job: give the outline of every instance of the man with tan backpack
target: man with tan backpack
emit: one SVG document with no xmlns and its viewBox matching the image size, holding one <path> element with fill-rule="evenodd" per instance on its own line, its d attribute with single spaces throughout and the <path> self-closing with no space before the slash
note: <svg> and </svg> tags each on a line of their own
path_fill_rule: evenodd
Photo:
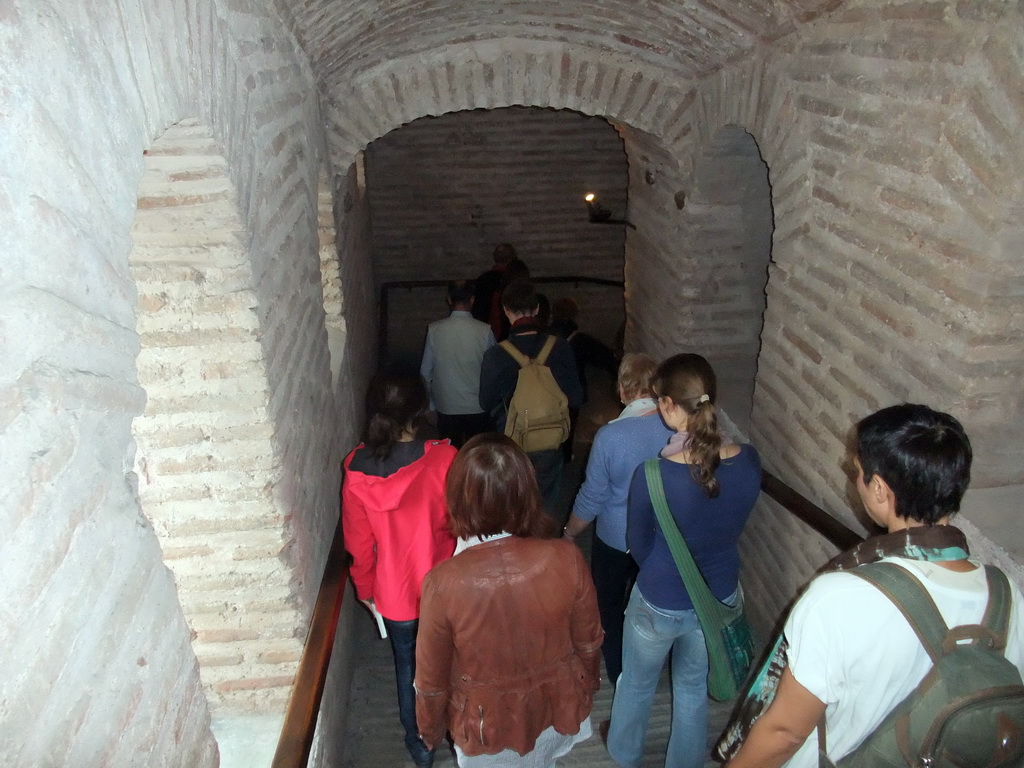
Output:
<svg viewBox="0 0 1024 768">
<path fill-rule="evenodd" d="M 538 299 L 533 285 L 526 281 L 515 281 L 505 288 L 501 297 L 503 310 L 511 325 L 508 339 L 485 353 L 480 372 L 480 406 L 494 418 L 496 430 L 511 436 L 527 453 L 534 467 L 546 510 L 554 517 L 560 489 L 563 461 L 561 446 L 569 435 L 569 409 L 582 405 L 583 394 L 572 352 L 566 341 L 541 330 L 536 320 Z"/>
</svg>

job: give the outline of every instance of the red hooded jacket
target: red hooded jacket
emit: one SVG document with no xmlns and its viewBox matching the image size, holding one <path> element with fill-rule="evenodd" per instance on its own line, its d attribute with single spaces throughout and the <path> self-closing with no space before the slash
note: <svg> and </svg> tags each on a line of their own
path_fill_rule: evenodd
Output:
<svg viewBox="0 0 1024 768">
<path fill-rule="evenodd" d="M 345 548 L 353 557 L 350 575 L 359 600 L 373 599 L 378 610 L 384 617 L 393 621 L 406 621 L 418 618 L 422 581 L 427 572 L 436 564 L 452 556 L 456 544 L 448 528 L 445 498 L 445 480 L 457 450 L 446 441 L 426 441 L 423 456 L 384 478 L 349 469 L 353 456 L 362 445 L 353 450 L 344 461 L 345 477 L 342 489 L 342 518 Z"/>
</svg>

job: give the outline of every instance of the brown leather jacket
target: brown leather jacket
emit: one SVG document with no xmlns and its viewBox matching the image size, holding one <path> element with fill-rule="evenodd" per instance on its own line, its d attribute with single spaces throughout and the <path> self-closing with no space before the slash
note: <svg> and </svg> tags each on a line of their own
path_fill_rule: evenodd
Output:
<svg viewBox="0 0 1024 768">
<path fill-rule="evenodd" d="M 466 755 L 493 754 L 509 747 L 523 755 L 532 750 L 539 734 L 552 724 L 562 734 L 575 734 L 592 707 L 592 698 L 600 683 L 600 649 L 603 637 L 592 578 L 580 551 L 570 541 L 508 537 L 479 544 L 434 567 L 424 580 L 417 642 L 415 679 L 418 728 L 425 743 L 433 748 L 443 739 L 446 729 Z"/>
</svg>

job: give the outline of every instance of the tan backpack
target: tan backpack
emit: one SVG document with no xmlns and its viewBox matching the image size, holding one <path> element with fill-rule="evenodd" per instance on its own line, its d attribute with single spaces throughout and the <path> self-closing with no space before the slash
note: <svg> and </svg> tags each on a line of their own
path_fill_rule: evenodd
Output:
<svg viewBox="0 0 1024 768">
<path fill-rule="evenodd" d="M 516 387 L 509 403 L 506 424 L 504 433 L 527 452 L 558 449 L 568 436 L 570 423 L 567 397 L 560 388 L 546 362 L 557 339 L 549 335 L 536 358 L 530 359 L 509 341 L 503 341 L 500 345 L 520 366 Z"/>
</svg>

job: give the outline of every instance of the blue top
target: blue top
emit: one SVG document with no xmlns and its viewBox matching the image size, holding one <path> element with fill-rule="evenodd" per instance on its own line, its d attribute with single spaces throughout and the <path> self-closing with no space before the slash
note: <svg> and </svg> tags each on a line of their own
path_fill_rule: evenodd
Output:
<svg viewBox="0 0 1024 768">
<path fill-rule="evenodd" d="M 722 601 L 737 589 L 739 566 L 737 542 L 760 491 L 761 473 L 760 457 L 752 446 L 744 444 L 737 456 L 722 461 L 715 474 L 720 486 L 720 493 L 715 499 L 708 499 L 690 474 L 690 465 L 660 459 L 660 465 L 669 508 L 699 569 L 713 594 Z M 627 540 L 632 554 L 640 567 L 637 585 L 645 599 L 654 606 L 668 610 L 688 610 L 693 608 L 656 517 L 647 487 L 644 469 L 641 465 L 634 473 L 630 487 Z"/>
<path fill-rule="evenodd" d="M 626 551 L 626 526 L 627 498 L 634 471 L 644 460 L 657 457 L 673 433 L 663 422 L 656 410 L 651 414 L 620 419 L 601 427 L 596 434 L 586 468 L 586 478 L 575 499 L 573 513 L 583 521 L 596 520 L 596 535 L 607 545 L 622 552 Z"/>
</svg>

